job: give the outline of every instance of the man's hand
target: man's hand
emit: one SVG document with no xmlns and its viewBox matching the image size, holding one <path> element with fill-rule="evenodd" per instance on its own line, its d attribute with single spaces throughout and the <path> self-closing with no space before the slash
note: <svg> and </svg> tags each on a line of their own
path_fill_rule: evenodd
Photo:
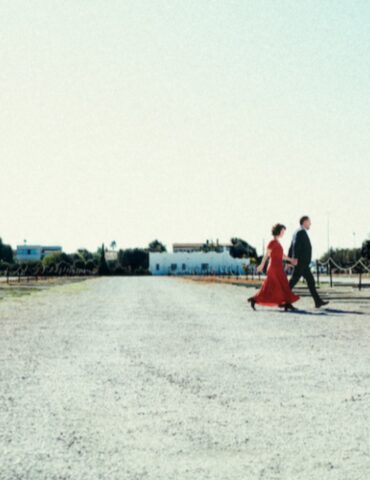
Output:
<svg viewBox="0 0 370 480">
<path fill-rule="evenodd" d="M 291 259 L 291 263 L 294 267 L 295 266 L 298 264 L 298 259 Z"/>
</svg>

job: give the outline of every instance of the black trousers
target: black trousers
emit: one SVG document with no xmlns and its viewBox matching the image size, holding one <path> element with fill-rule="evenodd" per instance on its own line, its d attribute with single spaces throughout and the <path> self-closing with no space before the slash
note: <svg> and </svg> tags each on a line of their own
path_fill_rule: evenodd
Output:
<svg viewBox="0 0 370 480">
<path fill-rule="evenodd" d="M 302 276 L 306 281 L 310 292 L 315 302 L 315 305 L 319 304 L 321 301 L 320 297 L 316 289 L 315 282 L 314 278 L 309 266 L 301 266 L 297 265 L 294 269 L 291 277 L 289 283 L 291 290 L 294 287 Z"/>
</svg>

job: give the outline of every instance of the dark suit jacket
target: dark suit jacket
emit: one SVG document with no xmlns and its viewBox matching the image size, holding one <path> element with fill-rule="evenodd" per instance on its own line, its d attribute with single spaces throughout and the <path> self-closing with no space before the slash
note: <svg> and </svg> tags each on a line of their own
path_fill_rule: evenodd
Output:
<svg viewBox="0 0 370 480">
<path fill-rule="evenodd" d="M 306 230 L 303 228 L 298 230 L 293 237 L 293 238 L 288 254 L 291 257 L 298 259 L 298 267 L 306 267 L 310 264 L 312 257 L 312 248 L 310 240 Z"/>
</svg>

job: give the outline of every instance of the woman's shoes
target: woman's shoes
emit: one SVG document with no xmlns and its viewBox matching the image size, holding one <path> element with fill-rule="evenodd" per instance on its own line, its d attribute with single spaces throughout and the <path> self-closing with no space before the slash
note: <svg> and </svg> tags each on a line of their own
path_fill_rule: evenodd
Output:
<svg viewBox="0 0 370 480">
<path fill-rule="evenodd" d="M 256 304 L 256 300 L 252 297 L 251 296 L 248 300 L 248 301 L 251 305 L 251 308 L 256 311 L 255 304 Z"/>
<path fill-rule="evenodd" d="M 290 311 L 297 311 L 297 307 L 296 309 L 292 304 L 288 303 L 286 303 L 285 305 L 284 303 L 284 308 L 285 312 Z"/>
<path fill-rule="evenodd" d="M 287 303 L 285 304 L 280 304 L 279 307 L 283 307 L 285 311 L 285 312 L 290 311 L 297 311 L 299 310 L 292 305 L 293 304 Z M 251 304 L 251 308 L 256 311 L 255 304 L 256 304 L 256 300 L 252 297 L 251 297 L 247 299 L 249 300 L 247 301 Z"/>
</svg>

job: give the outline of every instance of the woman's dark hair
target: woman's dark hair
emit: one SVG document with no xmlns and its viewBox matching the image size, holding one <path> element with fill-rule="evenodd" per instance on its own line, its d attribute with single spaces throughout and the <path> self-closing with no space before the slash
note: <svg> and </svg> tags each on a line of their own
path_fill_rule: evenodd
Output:
<svg viewBox="0 0 370 480">
<path fill-rule="evenodd" d="M 272 227 L 272 235 L 275 236 L 281 235 L 280 234 L 282 230 L 286 229 L 285 225 L 278 223 Z"/>
<path fill-rule="evenodd" d="M 304 222 L 309 219 L 309 216 L 305 215 L 301 217 L 300 220 L 300 225 L 303 225 Z"/>
</svg>

